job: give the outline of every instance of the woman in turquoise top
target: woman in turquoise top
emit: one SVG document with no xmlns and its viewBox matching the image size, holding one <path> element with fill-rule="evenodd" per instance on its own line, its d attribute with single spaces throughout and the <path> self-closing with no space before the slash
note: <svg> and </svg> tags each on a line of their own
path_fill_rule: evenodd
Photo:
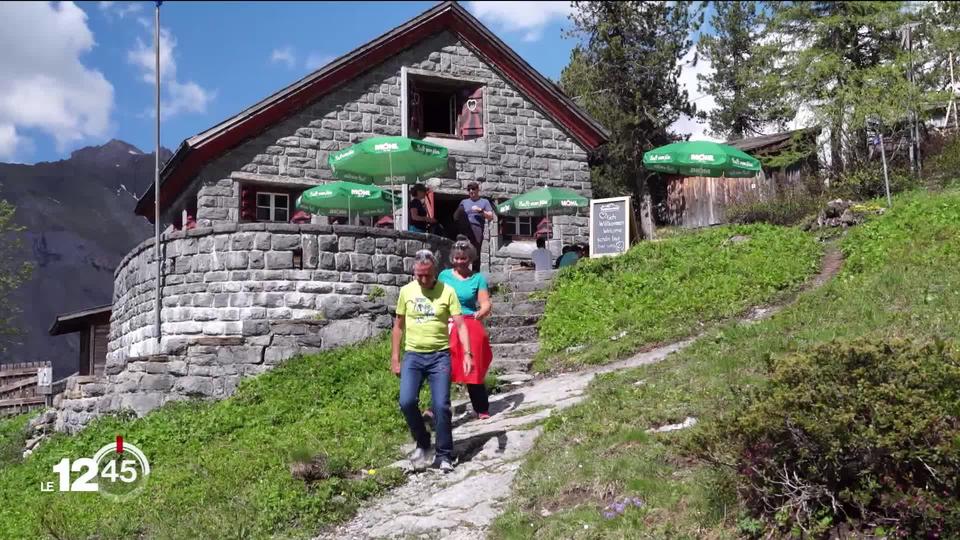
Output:
<svg viewBox="0 0 960 540">
<path fill-rule="evenodd" d="M 489 418 L 488 407 L 488 397 L 485 385 L 485 376 L 492 360 L 492 351 L 487 333 L 482 322 L 491 312 L 492 308 L 487 282 L 483 275 L 472 271 L 472 264 L 476 254 L 475 249 L 466 237 L 459 235 L 451 253 L 452 268 L 441 272 L 437 279 L 454 289 L 461 304 L 473 355 L 473 368 L 470 373 L 463 373 L 462 364 L 462 349 L 457 332 L 451 332 L 450 337 L 451 367 L 451 382 L 465 383 L 475 412 L 480 419 Z"/>
</svg>

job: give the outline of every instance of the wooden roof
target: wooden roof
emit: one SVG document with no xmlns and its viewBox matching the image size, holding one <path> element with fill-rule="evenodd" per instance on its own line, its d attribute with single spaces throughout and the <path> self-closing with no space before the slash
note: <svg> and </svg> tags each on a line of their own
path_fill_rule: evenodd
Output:
<svg viewBox="0 0 960 540">
<path fill-rule="evenodd" d="M 55 336 L 80 331 L 92 325 L 100 325 L 109 323 L 112 312 L 112 304 L 100 306 L 58 315 L 49 330 L 50 336 Z"/>
<path fill-rule="evenodd" d="M 450 1 L 440 4 L 413 19 L 360 47 L 236 115 L 182 142 L 173 156 L 160 173 L 160 208 L 165 209 L 205 164 L 252 137 L 405 49 L 441 31 L 448 30 L 464 42 L 563 128 L 585 149 L 595 149 L 607 141 L 608 135 L 605 129 L 562 92 L 558 86 L 538 72 L 456 2 Z M 137 202 L 135 213 L 154 221 L 154 188 L 152 184 Z"/>
<path fill-rule="evenodd" d="M 778 133 L 747 138 L 724 142 L 726 144 L 747 152 L 761 150 L 777 146 L 789 140 L 796 134 L 801 134 L 805 136 L 816 136 L 821 131 L 818 125 L 813 127 L 800 129 Z"/>
</svg>

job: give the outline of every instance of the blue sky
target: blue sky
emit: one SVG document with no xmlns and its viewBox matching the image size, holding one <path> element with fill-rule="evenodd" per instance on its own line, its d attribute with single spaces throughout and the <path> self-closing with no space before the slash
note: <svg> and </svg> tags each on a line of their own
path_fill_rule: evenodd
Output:
<svg viewBox="0 0 960 540">
<path fill-rule="evenodd" d="M 29 163 L 61 159 L 77 148 L 118 138 L 149 152 L 153 147 L 153 2 L 0 2 L 0 87 L 0 161 Z M 161 7 L 162 144 L 168 148 L 236 113 L 330 61 L 430 8 L 436 2 L 166 2 Z M 465 6 L 544 75 L 556 79 L 567 61 L 574 41 L 560 36 L 568 25 L 569 2 L 463 2 Z"/>
</svg>

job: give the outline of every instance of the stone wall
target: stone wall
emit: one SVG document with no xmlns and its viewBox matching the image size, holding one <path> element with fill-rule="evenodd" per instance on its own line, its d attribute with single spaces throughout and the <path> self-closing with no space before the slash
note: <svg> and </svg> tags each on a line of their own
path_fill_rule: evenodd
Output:
<svg viewBox="0 0 960 540">
<path fill-rule="evenodd" d="M 116 271 L 110 337 L 104 377 L 73 379 L 56 404 L 59 411 L 55 429 L 75 432 L 98 414 L 117 409 L 133 409 L 139 416 L 167 401 L 196 397 L 222 398 L 231 394 L 242 377 L 262 372 L 298 353 L 307 354 L 369 338 L 391 326 L 390 313 L 400 287 L 410 281 L 415 251 L 428 248 L 446 261 L 451 241 L 436 236 L 365 227 L 279 224 L 220 224 L 216 226 L 165 235 L 161 245 L 163 277 L 162 281 L 161 340 L 155 340 L 153 305 L 155 267 L 152 238 L 138 246 L 123 260 Z"/>
<path fill-rule="evenodd" d="M 234 223 L 238 220 L 239 194 L 238 182 L 292 186 L 307 188 L 333 178 L 326 162 L 328 154 L 375 135 L 402 135 L 404 100 L 401 91 L 401 67 L 407 67 L 409 78 L 428 74 L 478 83 L 485 85 L 485 136 L 473 141 L 438 141 L 450 148 L 451 168 L 448 175 L 428 181 L 439 193 L 465 194 L 465 184 L 483 176 L 483 195 L 497 202 L 541 185 L 570 188 L 590 198 L 591 186 L 586 152 L 574 140 L 465 44 L 448 32 L 442 32 L 398 54 L 230 151 L 205 167 L 194 181 L 198 191 L 198 219 L 201 224 Z M 581 235 L 564 231 L 566 244 Z"/>
</svg>

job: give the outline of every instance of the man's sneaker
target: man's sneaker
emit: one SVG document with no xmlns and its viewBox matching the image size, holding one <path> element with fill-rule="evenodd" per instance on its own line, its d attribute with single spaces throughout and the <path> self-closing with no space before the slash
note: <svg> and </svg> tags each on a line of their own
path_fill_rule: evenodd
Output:
<svg viewBox="0 0 960 540">
<path fill-rule="evenodd" d="M 437 458 L 434 462 L 433 466 L 439 470 L 444 473 L 449 473 L 453 471 L 454 467 L 451 462 L 447 459 L 441 458 Z"/>
<path fill-rule="evenodd" d="M 411 464 L 414 469 L 426 469 L 430 461 L 431 450 L 418 447 L 409 454 L 408 458 Z"/>
</svg>

